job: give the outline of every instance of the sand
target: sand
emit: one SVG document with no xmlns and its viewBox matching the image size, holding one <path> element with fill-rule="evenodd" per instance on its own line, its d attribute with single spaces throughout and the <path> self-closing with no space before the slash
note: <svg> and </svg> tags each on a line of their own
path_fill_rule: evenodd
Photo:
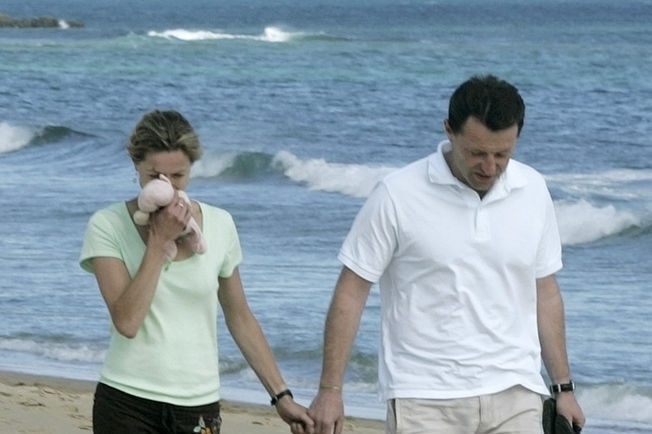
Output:
<svg viewBox="0 0 652 434">
<path fill-rule="evenodd" d="M 0 433 L 51 434 L 88 434 L 92 432 L 91 411 L 95 384 L 91 382 L 7 372 L 0 372 Z M 246 404 L 226 401 L 223 405 L 223 419 L 222 434 L 273 434 L 290 433 L 289 427 L 277 415 L 271 407 Z M 356 418 L 347 418 L 343 432 L 362 434 L 377 434 L 384 433 L 383 422 Z"/>
</svg>

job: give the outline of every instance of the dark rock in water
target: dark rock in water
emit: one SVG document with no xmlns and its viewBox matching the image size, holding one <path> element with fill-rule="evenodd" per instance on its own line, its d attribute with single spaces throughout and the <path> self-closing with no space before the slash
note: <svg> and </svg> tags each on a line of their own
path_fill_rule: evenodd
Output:
<svg viewBox="0 0 652 434">
<path fill-rule="evenodd" d="M 65 20 L 53 17 L 48 17 L 48 16 L 24 19 L 17 19 L 5 14 L 0 14 L 0 28 L 69 28 L 80 28 L 85 26 L 81 21 L 75 21 Z"/>
</svg>

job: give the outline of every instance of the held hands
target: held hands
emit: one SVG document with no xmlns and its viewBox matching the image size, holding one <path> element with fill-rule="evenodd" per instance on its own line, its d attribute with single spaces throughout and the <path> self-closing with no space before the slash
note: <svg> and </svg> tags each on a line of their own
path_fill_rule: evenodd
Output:
<svg viewBox="0 0 652 434">
<path fill-rule="evenodd" d="M 310 406 L 308 414 L 314 422 L 314 431 L 308 434 L 339 434 L 343 431 L 344 417 L 344 408 L 341 390 L 325 388 L 327 389 L 320 389 L 317 395 Z"/>
<path fill-rule="evenodd" d="M 276 410 L 279 415 L 290 427 L 292 434 L 314 434 L 314 422 L 309 416 L 306 408 L 296 403 L 291 396 L 285 396 L 276 403 Z"/>
</svg>

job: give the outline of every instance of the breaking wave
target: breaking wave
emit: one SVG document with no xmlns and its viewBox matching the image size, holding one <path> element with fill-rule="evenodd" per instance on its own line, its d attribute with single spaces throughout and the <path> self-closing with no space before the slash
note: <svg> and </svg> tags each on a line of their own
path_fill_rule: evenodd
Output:
<svg viewBox="0 0 652 434">
<path fill-rule="evenodd" d="M 337 39 L 321 33 L 311 33 L 292 31 L 286 30 L 276 26 L 266 26 L 261 34 L 230 33 L 208 30 L 172 29 L 161 31 L 149 31 L 146 35 L 153 37 L 186 41 L 234 40 L 243 40 L 264 42 L 271 43 L 284 43 L 297 40 L 314 39 Z"/>
</svg>

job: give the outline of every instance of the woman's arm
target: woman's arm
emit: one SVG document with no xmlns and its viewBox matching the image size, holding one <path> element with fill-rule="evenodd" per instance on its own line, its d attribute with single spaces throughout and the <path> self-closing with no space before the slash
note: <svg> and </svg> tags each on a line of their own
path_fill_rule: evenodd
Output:
<svg viewBox="0 0 652 434">
<path fill-rule="evenodd" d="M 246 360 L 258 377 L 270 396 L 275 396 L 287 389 L 287 387 L 277 366 L 274 356 L 261 328 L 249 307 L 237 267 L 229 278 L 219 278 L 218 297 L 224 313 L 226 325 Z M 281 418 L 290 425 L 293 433 L 302 434 L 308 426 L 312 426 L 312 422 L 308 416 L 305 408 L 295 403 L 291 395 L 286 395 L 279 399 L 276 408 Z"/>
<path fill-rule="evenodd" d="M 171 205 L 161 210 L 151 217 L 145 253 L 138 271 L 132 280 L 124 263 L 120 259 L 109 257 L 97 257 L 92 259 L 93 270 L 101 293 L 109 310 L 114 326 L 118 332 L 128 338 L 135 337 L 150 308 L 155 292 L 161 271 L 167 260 L 165 246 L 167 242 L 175 240 L 182 232 L 190 217 L 189 207 L 182 208 Z"/>
</svg>

